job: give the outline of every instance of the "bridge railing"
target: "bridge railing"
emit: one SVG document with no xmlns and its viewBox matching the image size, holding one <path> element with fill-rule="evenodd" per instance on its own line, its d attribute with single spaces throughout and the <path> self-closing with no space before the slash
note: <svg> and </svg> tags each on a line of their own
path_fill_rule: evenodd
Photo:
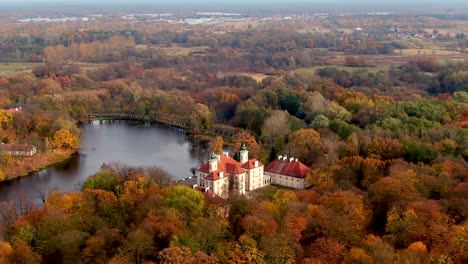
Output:
<svg viewBox="0 0 468 264">
<path fill-rule="evenodd" d="M 167 115 L 163 115 L 153 114 L 149 115 L 137 114 L 115 113 L 91 113 L 89 120 L 96 119 L 105 119 L 128 120 L 136 120 L 154 122 L 161 123 L 184 128 L 188 128 L 188 122 L 186 119 L 179 117 L 175 117 Z"/>
</svg>

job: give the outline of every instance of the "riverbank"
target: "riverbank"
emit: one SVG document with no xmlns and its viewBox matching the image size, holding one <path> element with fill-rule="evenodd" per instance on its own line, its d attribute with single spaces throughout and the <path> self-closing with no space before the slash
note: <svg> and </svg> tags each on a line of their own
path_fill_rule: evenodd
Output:
<svg viewBox="0 0 468 264">
<path fill-rule="evenodd" d="M 41 153 L 28 157 L 15 157 L 10 161 L 6 167 L 1 168 L 0 178 L 0 182 L 8 181 L 19 177 L 26 176 L 31 173 L 41 170 L 45 168 L 53 165 L 67 160 L 74 154 L 78 152 L 75 150 L 54 150 L 53 152 Z"/>
</svg>

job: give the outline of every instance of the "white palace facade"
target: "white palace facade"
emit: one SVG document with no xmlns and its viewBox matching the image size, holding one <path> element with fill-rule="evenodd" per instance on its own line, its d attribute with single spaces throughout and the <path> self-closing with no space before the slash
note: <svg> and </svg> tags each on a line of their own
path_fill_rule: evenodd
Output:
<svg viewBox="0 0 468 264">
<path fill-rule="evenodd" d="M 205 192 L 210 191 L 223 198 L 227 198 L 230 193 L 242 194 L 271 184 L 275 184 L 297 189 L 303 189 L 308 187 L 307 175 L 311 169 L 292 157 L 288 160 L 286 156 L 279 156 L 278 159 L 265 166 L 257 159 L 249 159 L 248 155 L 248 151 L 244 143 L 240 151 L 240 160 L 239 162 L 234 159 L 227 153 L 220 155 L 212 154 L 208 162 L 194 172 L 197 180 L 195 187 Z"/>
</svg>

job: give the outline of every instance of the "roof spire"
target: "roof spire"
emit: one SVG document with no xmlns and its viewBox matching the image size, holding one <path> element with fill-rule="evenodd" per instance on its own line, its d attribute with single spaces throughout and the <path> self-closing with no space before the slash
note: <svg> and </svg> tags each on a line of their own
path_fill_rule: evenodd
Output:
<svg viewBox="0 0 468 264">
<path fill-rule="evenodd" d="M 245 142 L 243 142 L 241 146 L 241 149 L 239 150 L 243 151 L 247 151 L 247 148 Z"/>
<path fill-rule="evenodd" d="M 217 158 L 217 157 L 213 151 L 210 158 L 210 160 L 216 160 Z"/>
</svg>

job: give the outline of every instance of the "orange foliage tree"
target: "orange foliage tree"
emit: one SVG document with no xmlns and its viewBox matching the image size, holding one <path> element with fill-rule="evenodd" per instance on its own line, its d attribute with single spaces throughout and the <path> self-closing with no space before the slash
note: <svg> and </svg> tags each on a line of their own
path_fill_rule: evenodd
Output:
<svg viewBox="0 0 468 264">
<path fill-rule="evenodd" d="M 307 164 L 312 164 L 319 156 L 323 154 L 323 147 L 320 140 L 320 134 L 313 129 L 301 129 L 294 132 L 289 135 L 289 140 L 288 147 L 290 155 L 295 157 Z"/>
<path fill-rule="evenodd" d="M 243 143 L 245 143 L 247 148 L 249 152 L 249 157 L 255 158 L 259 158 L 259 152 L 260 148 L 254 136 L 247 132 L 241 132 L 234 135 L 233 140 L 233 149 L 234 153 L 239 151 L 242 144 Z"/>
</svg>

